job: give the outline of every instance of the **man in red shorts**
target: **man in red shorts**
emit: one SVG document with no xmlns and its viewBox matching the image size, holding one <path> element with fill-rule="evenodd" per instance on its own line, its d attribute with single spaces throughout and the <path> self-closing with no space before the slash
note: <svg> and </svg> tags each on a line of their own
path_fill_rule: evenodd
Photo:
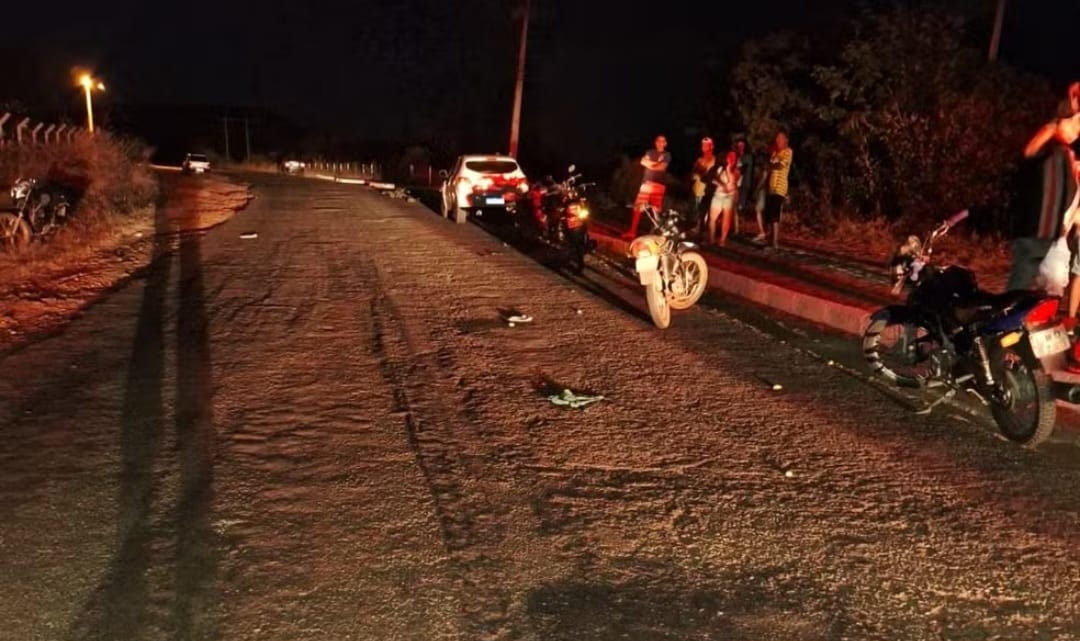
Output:
<svg viewBox="0 0 1080 641">
<path fill-rule="evenodd" d="M 662 181 L 663 175 L 671 162 L 671 153 L 666 151 L 667 141 L 666 136 L 660 135 L 655 138 L 654 148 L 646 152 L 641 160 L 641 164 L 645 169 L 640 189 L 634 204 L 632 221 L 630 229 L 623 235 L 623 239 L 630 240 L 636 237 L 641 215 L 641 209 L 644 204 L 649 204 L 657 209 L 662 208 L 666 187 Z"/>
</svg>

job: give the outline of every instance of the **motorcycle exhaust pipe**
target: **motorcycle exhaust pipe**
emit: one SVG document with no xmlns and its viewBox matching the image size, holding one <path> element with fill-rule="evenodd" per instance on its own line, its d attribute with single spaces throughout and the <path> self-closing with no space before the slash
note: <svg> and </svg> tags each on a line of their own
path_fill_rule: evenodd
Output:
<svg viewBox="0 0 1080 641">
<path fill-rule="evenodd" d="M 1072 385 L 1068 390 L 1067 395 L 1066 395 L 1069 402 L 1073 404 L 1080 404 L 1080 385 Z"/>
</svg>

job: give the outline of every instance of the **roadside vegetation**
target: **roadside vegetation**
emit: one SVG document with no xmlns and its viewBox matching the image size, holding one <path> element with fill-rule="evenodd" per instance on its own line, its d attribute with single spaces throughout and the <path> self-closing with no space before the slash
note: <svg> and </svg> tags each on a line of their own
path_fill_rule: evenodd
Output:
<svg viewBox="0 0 1080 641">
<path fill-rule="evenodd" d="M 151 150 L 140 141 L 99 133 L 92 138 L 82 138 L 68 145 L 0 149 L 0 204 L 8 201 L 7 189 L 18 176 L 59 181 L 78 194 L 70 218 L 47 242 L 36 241 L 19 253 L 0 253 L 0 349 L 20 343 L 24 338 L 57 328 L 82 308 L 141 269 L 172 246 L 172 233 L 205 229 L 226 221 L 250 200 L 249 188 L 219 176 L 195 177 L 156 173 L 149 164 Z"/>
</svg>

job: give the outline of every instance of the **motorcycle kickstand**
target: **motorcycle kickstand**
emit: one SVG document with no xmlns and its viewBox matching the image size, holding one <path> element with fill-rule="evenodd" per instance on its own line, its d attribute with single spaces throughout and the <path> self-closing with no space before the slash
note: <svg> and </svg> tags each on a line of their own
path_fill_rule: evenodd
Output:
<svg viewBox="0 0 1080 641">
<path fill-rule="evenodd" d="M 914 412 L 916 415 L 923 416 L 930 415 L 936 407 L 954 398 L 957 392 L 956 388 L 949 388 L 942 396 L 930 403 L 925 407 Z"/>
</svg>

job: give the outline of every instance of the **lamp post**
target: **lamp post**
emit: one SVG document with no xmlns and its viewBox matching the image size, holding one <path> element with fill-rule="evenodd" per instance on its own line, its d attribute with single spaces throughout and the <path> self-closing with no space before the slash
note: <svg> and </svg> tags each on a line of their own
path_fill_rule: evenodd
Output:
<svg viewBox="0 0 1080 641">
<path fill-rule="evenodd" d="M 523 14 L 523 19 L 519 47 L 519 52 L 514 101 L 509 148 L 510 156 L 517 158 L 520 124 L 526 55 L 526 50 L 530 9 L 530 0 L 525 0 Z"/>
<path fill-rule="evenodd" d="M 87 116 L 87 127 L 90 134 L 94 135 L 94 127 L 92 106 L 91 91 L 95 89 L 100 91 L 104 91 L 105 87 L 103 83 L 93 78 L 88 74 L 83 74 L 79 80 L 79 84 L 84 88 Z"/>
<path fill-rule="evenodd" d="M 998 0 L 995 15 L 994 25 L 988 55 L 989 62 L 995 62 L 998 57 L 1001 36 L 1006 5 L 1007 0 Z"/>
</svg>

